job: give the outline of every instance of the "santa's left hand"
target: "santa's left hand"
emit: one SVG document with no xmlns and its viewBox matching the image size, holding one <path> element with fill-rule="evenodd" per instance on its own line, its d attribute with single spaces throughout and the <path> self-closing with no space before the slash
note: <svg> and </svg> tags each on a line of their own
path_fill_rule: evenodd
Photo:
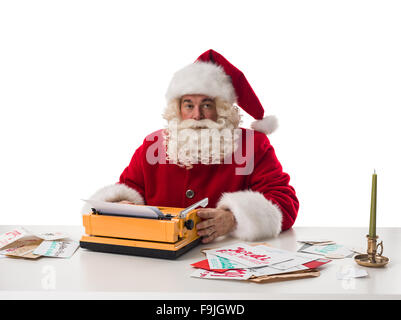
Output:
<svg viewBox="0 0 401 320">
<path fill-rule="evenodd" d="M 206 208 L 202 209 L 197 209 L 197 215 L 203 220 L 197 224 L 197 234 L 203 237 L 202 240 L 203 243 L 208 243 L 212 241 L 216 238 L 220 236 L 224 235 L 230 232 L 234 229 L 236 222 L 235 218 L 233 214 L 230 210 L 226 209 L 221 209 Z"/>
</svg>

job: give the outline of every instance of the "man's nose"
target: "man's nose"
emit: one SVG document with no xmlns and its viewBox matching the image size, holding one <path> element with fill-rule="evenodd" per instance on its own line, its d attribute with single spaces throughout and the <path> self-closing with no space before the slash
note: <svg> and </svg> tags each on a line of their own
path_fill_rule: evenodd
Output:
<svg viewBox="0 0 401 320">
<path fill-rule="evenodd" d="M 199 105 L 195 106 L 194 106 L 193 112 L 192 115 L 192 119 L 196 120 L 200 120 L 203 119 L 203 114 Z"/>
</svg>

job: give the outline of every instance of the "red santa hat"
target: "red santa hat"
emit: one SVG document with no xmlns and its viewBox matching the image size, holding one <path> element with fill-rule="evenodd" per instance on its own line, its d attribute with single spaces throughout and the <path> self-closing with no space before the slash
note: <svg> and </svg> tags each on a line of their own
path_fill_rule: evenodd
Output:
<svg viewBox="0 0 401 320">
<path fill-rule="evenodd" d="M 198 57 L 195 62 L 183 68 L 175 73 L 171 81 L 166 94 L 167 102 L 187 94 L 203 94 L 214 98 L 219 97 L 232 104 L 236 104 L 255 119 L 250 126 L 255 130 L 270 134 L 277 128 L 278 124 L 275 116 L 270 116 L 264 117 L 264 109 L 252 88 L 243 73 L 229 62 L 225 57 L 213 50 L 208 50 Z"/>
</svg>

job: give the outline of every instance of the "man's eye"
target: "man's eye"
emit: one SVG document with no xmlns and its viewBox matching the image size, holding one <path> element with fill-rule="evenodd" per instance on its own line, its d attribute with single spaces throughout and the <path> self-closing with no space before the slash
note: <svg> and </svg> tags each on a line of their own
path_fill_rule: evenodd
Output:
<svg viewBox="0 0 401 320">
<path fill-rule="evenodd" d="M 206 108 L 210 108 L 212 106 L 209 104 L 204 104 L 206 105 L 202 105 L 202 107 Z"/>
<path fill-rule="evenodd" d="M 186 108 L 192 109 L 193 107 L 193 105 L 185 105 Z"/>
</svg>

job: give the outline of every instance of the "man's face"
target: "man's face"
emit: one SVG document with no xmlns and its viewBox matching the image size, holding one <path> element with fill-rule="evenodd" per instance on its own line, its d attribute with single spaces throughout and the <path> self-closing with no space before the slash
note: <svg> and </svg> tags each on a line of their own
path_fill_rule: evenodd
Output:
<svg viewBox="0 0 401 320">
<path fill-rule="evenodd" d="M 185 95 L 181 97 L 180 108 L 180 113 L 182 120 L 192 119 L 195 120 L 209 119 L 210 120 L 217 121 L 217 113 L 215 100 L 213 98 L 203 95 L 196 94 L 194 95 Z"/>
</svg>

